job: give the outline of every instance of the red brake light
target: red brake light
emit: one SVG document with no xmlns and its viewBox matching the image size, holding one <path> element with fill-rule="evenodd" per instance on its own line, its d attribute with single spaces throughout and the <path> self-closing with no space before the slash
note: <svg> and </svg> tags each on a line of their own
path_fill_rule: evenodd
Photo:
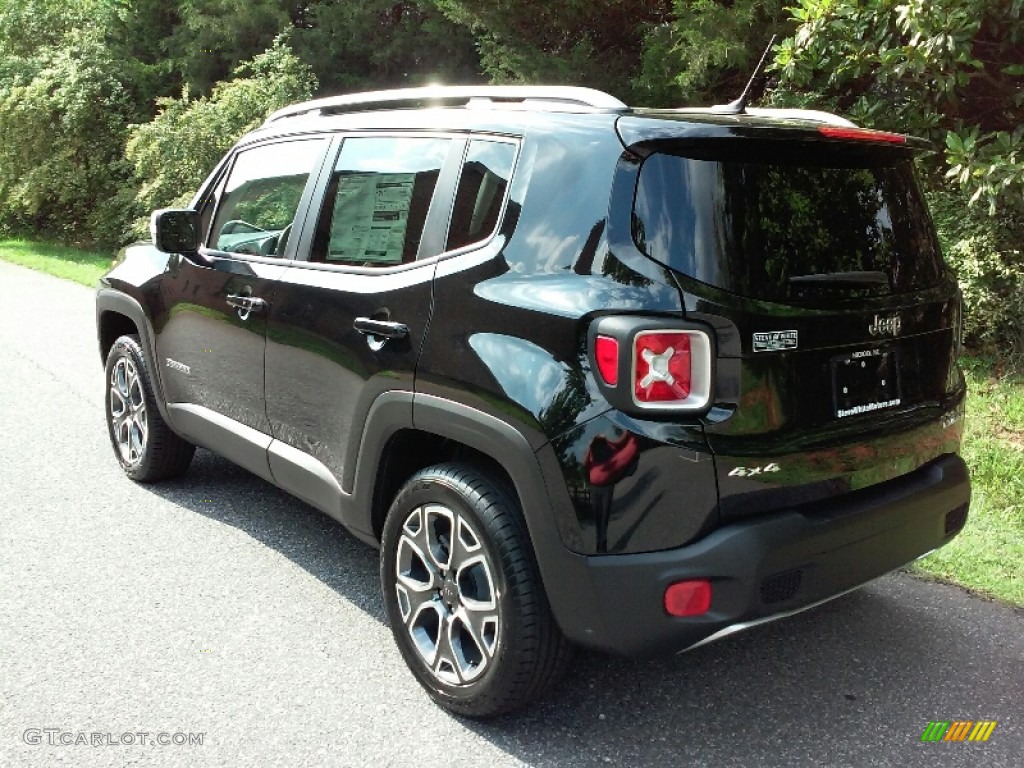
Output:
<svg viewBox="0 0 1024 768">
<path fill-rule="evenodd" d="M 619 345 L 616 339 L 608 336 L 598 335 L 595 340 L 594 354 L 599 372 L 606 384 L 613 387 L 617 385 L 619 353 Z"/>
<path fill-rule="evenodd" d="M 634 361 L 633 374 L 634 396 L 637 404 L 656 403 L 676 403 L 684 401 L 689 397 L 691 389 L 691 342 L 689 334 L 680 332 L 662 332 L 652 331 L 639 333 L 634 337 Z"/>
<path fill-rule="evenodd" d="M 697 579 L 677 582 L 669 585 L 664 594 L 664 608 L 669 615 L 682 617 L 702 615 L 710 610 L 712 590 L 710 582 L 705 579 Z"/>
<path fill-rule="evenodd" d="M 830 138 L 860 140 L 905 144 L 907 140 L 905 136 L 893 133 L 853 127 L 827 126 L 818 126 L 819 133 Z"/>
</svg>

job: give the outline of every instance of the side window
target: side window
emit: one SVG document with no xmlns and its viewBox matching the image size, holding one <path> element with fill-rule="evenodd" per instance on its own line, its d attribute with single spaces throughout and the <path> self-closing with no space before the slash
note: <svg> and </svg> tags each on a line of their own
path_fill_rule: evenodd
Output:
<svg viewBox="0 0 1024 768">
<path fill-rule="evenodd" d="M 451 145 L 450 139 L 385 137 L 357 137 L 345 139 L 328 187 L 312 246 L 311 261 L 374 267 L 388 266 L 410 262 L 416 259 L 428 211 L 440 171 Z"/>
<path fill-rule="evenodd" d="M 451 250 L 488 239 L 496 229 L 512 170 L 517 148 L 512 143 L 473 139 L 470 143 L 458 186 L 453 208 L 446 249 Z"/>
<path fill-rule="evenodd" d="M 297 207 L 308 178 L 324 148 L 324 140 L 302 140 L 260 146 L 239 152 L 220 195 L 221 199 L 209 236 L 209 247 L 219 251 L 277 257 L 282 254 L 290 234 Z"/>
</svg>

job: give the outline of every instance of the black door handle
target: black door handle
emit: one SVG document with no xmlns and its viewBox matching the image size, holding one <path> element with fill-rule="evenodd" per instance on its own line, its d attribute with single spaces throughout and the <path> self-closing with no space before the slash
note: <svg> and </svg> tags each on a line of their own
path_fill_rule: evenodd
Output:
<svg viewBox="0 0 1024 768">
<path fill-rule="evenodd" d="M 353 323 L 355 330 L 362 334 L 390 339 L 406 338 L 409 334 L 408 326 L 402 323 L 378 320 L 365 317 L 357 317 Z"/>
</svg>

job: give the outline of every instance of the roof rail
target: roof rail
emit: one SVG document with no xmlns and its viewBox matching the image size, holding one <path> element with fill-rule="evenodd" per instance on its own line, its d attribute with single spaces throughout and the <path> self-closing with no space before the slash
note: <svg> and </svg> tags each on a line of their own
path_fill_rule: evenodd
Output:
<svg viewBox="0 0 1024 768">
<path fill-rule="evenodd" d="M 265 125 L 284 118 L 315 112 L 340 113 L 362 111 L 379 108 L 395 108 L 421 106 L 445 106 L 466 105 L 472 102 L 544 102 L 613 111 L 626 110 L 628 106 L 609 94 L 591 88 L 564 86 L 431 86 L 350 94 L 323 98 L 292 105 L 276 111 L 265 120 Z"/>
</svg>

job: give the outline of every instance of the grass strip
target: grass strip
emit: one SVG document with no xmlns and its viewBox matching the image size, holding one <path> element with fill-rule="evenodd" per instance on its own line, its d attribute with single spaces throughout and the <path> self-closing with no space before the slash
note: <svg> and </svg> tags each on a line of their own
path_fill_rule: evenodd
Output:
<svg viewBox="0 0 1024 768">
<path fill-rule="evenodd" d="M 91 287 L 95 287 L 100 277 L 109 270 L 114 259 L 114 254 L 85 251 L 64 246 L 21 239 L 0 239 L 0 259 Z"/>
</svg>

